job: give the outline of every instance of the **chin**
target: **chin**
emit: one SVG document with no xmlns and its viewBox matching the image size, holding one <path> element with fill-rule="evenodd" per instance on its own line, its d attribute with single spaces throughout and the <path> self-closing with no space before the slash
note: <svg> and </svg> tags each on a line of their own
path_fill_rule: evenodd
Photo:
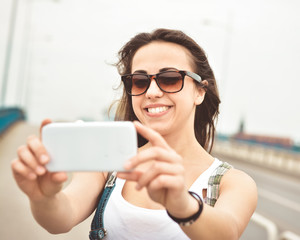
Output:
<svg viewBox="0 0 300 240">
<path fill-rule="evenodd" d="M 168 133 L 170 124 L 165 124 L 161 122 L 156 122 L 158 123 L 150 123 L 144 124 L 147 126 L 160 134 L 160 135 L 164 135 Z"/>
</svg>

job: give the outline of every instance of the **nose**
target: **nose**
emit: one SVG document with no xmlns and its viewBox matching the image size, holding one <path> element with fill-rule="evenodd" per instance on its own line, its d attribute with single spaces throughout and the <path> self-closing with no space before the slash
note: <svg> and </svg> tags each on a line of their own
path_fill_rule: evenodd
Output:
<svg viewBox="0 0 300 240">
<path fill-rule="evenodd" d="M 163 93 L 163 92 L 158 86 L 155 80 L 155 76 L 152 76 L 150 80 L 150 85 L 145 94 L 147 98 L 155 98 L 162 97 Z"/>
</svg>

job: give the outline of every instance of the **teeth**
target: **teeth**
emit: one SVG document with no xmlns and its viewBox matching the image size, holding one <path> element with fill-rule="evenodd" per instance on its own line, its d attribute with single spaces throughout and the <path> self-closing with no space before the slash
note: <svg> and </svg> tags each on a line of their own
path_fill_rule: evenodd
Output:
<svg viewBox="0 0 300 240">
<path fill-rule="evenodd" d="M 164 107 L 150 108 L 148 108 L 148 112 L 153 113 L 160 113 L 168 110 L 168 107 L 164 106 Z"/>
</svg>

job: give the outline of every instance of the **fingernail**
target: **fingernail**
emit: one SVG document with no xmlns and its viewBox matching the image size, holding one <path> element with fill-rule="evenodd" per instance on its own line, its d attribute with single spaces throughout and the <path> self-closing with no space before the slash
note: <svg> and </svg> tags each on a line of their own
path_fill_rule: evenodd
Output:
<svg viewBox="0 0 300 240">
<path fill-rule="evenodd" d="M 42 156 L 41 154 L 40 161 L 42 164 L 46 164 L 49 160 L 49 157 L 47 155 L 43 154 Z"/>
<path fill-rule="evenodd" d="M 44 167 L 38 166 L 37 165 L 36 172 L 39 176 L 40 175 L 44 174 L 46 170 L 45 169 Z"/>
</svg>

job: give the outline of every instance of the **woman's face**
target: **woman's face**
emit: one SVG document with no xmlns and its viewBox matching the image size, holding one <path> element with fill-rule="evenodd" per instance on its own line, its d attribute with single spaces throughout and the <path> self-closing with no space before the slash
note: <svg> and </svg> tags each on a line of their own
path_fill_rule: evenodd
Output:
<svg viewBox="0 0 300 240">
<path fill-rule="evenodd" d="M 197 88 L 192 78 L 185 76 L 183 89 L 179 92 L 175 93 L 166 93 L 160 90 L 153 78 L 147 92 L 139 96 L 132 96 L 132 103 L 135 114 L 140 121 L 144 124 L 159 132 L 163 136 L 173 132 L 183 131 L 187 133 L 186 131 L 194 132 L 194 121 L 195 107 L 202 102 L 206 91 Z M 140 48 L 133 57 L 131 73 L 144 72 L 147 74 L 155 74 L 163 70 L 184 70 L 194 72 L 192 65 L 192 60 L 189 51 L 182 46 L 171 42 L 154 41 Z"/>
</svg>

